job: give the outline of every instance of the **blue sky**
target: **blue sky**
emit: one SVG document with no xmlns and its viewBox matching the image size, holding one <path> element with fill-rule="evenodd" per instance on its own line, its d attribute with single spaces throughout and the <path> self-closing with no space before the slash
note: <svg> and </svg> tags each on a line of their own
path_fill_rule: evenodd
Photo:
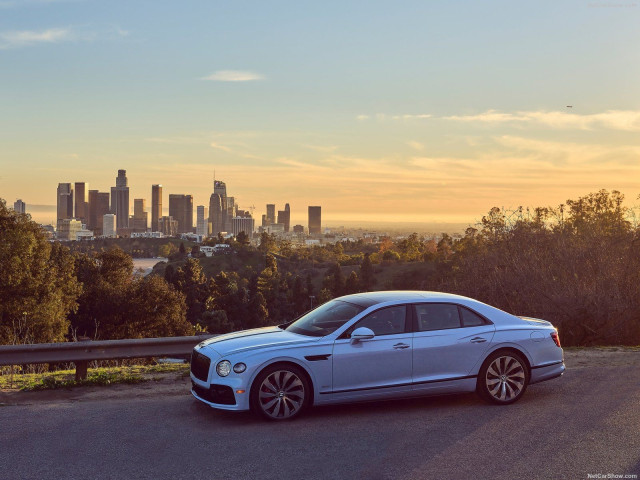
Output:
<svg viewBox="0 0 640 480">
<path fill-rule="evenodd" d="M 640 110 L 640 6 L 634 2 L 575 1 L 499 2 L 356 1 L 294 2 L 207 1 L 195 2 L 0 0 L 0 196 L 11 202 L 20 197 L 29 204 L 54 204 L 57 182 L 84 181 L 104 192 L 113 184 L 118 167 L 127 169 L 133 197 L 150 198 L 150 184 L 162 183 L 167 193 L 192 193 L 197 204 L 207 203 L 214 169 L 243 206 L 291 202 L 294 219 L 303 220 L 307 205 L 323 204 L 325 219 L 474 221 L 493 206 L 556 204 L 601 188 L 620 189 L 632 200 L 638 195 Z"/>
</svg>

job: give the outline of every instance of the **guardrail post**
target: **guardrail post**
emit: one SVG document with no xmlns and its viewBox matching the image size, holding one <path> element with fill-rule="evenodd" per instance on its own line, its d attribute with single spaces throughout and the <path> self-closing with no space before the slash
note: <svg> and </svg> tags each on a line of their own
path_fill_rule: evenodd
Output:
<svg viewBox="0 0 640 480">
<path fill-rule="evenodd" d="M 75 376 L 75 380 L 76 382 L 87 379 L 88 361 L 76 361 L 75 364 L 76 369 Z M 92 340 L 88 337 L 84 337 L 82 336 L 77 338 L 79 342 L 88 342 Z"/>
</svg>

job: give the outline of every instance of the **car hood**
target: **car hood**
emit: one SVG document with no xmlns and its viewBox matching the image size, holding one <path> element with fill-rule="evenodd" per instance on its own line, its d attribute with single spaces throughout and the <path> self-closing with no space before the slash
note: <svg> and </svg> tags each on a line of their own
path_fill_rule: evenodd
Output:
<svg viewBox="0 0 640 480">
<path fill-rule="evenodd" d="M 222 335 L 208 339 L 200 344 L 201 347 L 213 350 L 221 356 L 225 356 L 237 353 L 263 348 L 278 346 L 292 345 L 317 342 L 320 338 L 304 336 L 283 330 L 278 327 L 267 327 L 241 331 Z"/>
</svg>

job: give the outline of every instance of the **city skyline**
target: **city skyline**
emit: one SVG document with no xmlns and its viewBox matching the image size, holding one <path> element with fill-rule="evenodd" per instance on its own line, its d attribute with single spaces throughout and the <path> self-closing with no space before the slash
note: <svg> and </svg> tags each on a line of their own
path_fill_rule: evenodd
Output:
<svg viewBox="0 0 640 480">
<path fill-rule="evenodd" d="M 51 192 L 59 182 L 78 181 L 102 192 L 113 186 L 108 180 L 118 168 L 127 169 L 131 199 L 144 198 L 151 204 L 149 185 L 161 183 L 165 192 L 193 194 L 194 205 L 208 206 L 213 171 L 233 187 L 238 207 L 290 203 L 292 223 L 303 223 L 308 205 L 323 205 L 323 222 L 475 222 L 492 207 L 556 205 L 603 188 L 622 191 L 631 205 L 640 193 L 640 83 L 640 69 L 638 5 L 549 1 L 530 4 L 501 1 L 454 3 L 409 1 L 397 5 L 375 0 L 365 5 L 330 1 L 315 5 L 269 5 L 262 2 L 193 2 L 187 10 L 166 2 L 103 5 L 92 1 L 0 2 L 0 89 L 8 94 L 0 121 L 0 196 L 10 203 L 21 198 L 36 221 L 55 222 Z M 166 195 L 162 215 L 169 210 Z"/>
</svg>

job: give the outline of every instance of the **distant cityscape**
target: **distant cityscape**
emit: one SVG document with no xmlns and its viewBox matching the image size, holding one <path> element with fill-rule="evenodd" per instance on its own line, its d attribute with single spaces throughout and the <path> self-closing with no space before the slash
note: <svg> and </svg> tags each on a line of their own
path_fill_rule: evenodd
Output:
<svg viewBox="0 0 640 480">
<path fill-rule="evenodd" d="M 304 239 L 322 234 L 322 221 L 321 206 L 308 206 L 308 225 L 291 225 L 291 211 L 289 203 L 285 204 L 284 209 L 276 211 L 276 204 L 266 204 L 266 213 L 261 215 L 261 222 L 257 229 L 253 215 L 254 205 L 248 210 L 239 209 L 234 196 L 228 196 L 225 182 L 214 179 L 209 205 L 196 205 L 196 222 L 194 226 L 193 195 L 169 193 L 168 198 L 168 215 L 163 215 L 163 186 L 159 184 L 151 185 L 150 220 L 146 198 L 133 198 L 133 215 L 129 214 L 131 205 L 126 169 L 119 169 L 114 184 L 109 193 L 90 189 L 87 182 L 59 183 L 56 192 L 56 225 L 43 225 L 52 238 L 63 241 L 89 240 L 96 238 L 134 237 L 143 238 L 183 237 L 200 243 L 207 237 L 237 237 L 242 231 L 252 240 L 255 233 L 266 232 L 281 237 Z M 26 213 L 26 203 L 19 198 L 14 204 L 14 210 L 19 213 Z"/>
</svg>

